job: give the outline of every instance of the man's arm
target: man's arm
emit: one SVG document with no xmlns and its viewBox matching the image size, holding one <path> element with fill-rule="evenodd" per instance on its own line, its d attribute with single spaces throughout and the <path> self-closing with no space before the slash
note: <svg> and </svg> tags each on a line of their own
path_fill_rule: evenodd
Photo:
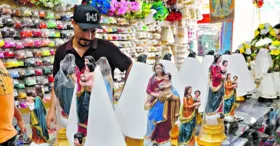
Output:
<svg viewBox="0 0 280 146">
<path fill-rule="evenodd" d="M 15 104 L 14 107 L 14 116 L 17 120 L 17 123 L 20 128 L 22 133 L 26 133 L 27 132 L 26 129 L 24 121 L 22 118 L 21 114 L 19 110 L 16 106 Z"/>
<path fill-rule="evenodd" d="M 19 110 L 16 106 L 15 104 L 14 109 L 14 116 L 17 120 L 18 121 L 22 121 L 23 120 L 21 114 Z"/>
<path fill-rule="evenodd" d="M 51 130 L 55 130 L 55 128 L 51 127 L 51 123 L 53 122 L 56 123 L 56 117 L 55 113 L 56 109 L 56 98 L 53 87 L 52 89 L 51 96 L 51 106 L 48 113 L 46 121 L 47 123 L 47 128 Z"/>
<path fill-rule="evenodd" d="M 110 50 L 111 52 L 107 58 L 111 66 L 111 67 L 116 68 L 117 68 L 122 72 L 126 71 L 125 78 L 125 82 L 127 79 L 133 64 L 131 59 L 123 53 L 120 50 L 117 46 L 110 42 L 107 42 L 111 44 Z"/>
</svg>

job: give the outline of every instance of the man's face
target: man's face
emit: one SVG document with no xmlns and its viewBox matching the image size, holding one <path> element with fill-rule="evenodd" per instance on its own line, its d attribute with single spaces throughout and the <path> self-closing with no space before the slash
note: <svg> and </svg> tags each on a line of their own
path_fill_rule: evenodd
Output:
<svg viewBox="0 0 280 146">
<path fill-rule="evenodd" d="M 80 45 L 83 46 L 89 46 L 91 42 L 95 37 L 96 31 L 96 29 L 82 29 L 73 19 L 72 22 L 74 30 L 74 35 L 79 42 Z"/>
</svg>

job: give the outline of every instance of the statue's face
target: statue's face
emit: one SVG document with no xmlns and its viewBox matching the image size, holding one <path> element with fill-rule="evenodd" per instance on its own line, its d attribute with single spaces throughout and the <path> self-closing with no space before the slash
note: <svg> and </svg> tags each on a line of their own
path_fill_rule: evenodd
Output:
<svg viewBox="0 0 280 146">
<path fill-rule="evenodd" d="M 74 145 L 76 146 L 80 146 L 79 140 L 76 138 L 74 140 Z"/>
</svg>

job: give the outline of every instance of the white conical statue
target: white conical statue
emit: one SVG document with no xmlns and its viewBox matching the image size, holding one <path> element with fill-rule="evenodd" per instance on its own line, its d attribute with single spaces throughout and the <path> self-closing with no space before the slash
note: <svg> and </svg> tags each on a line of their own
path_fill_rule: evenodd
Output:
<svg viewBox="0 0 280 146">
<path fill-rule="evenodd" d="M 179 72 L 176 66 L 173 62 L 165 60 L 161 60 L 160 63 L 162 63 L 164 65 L 165 69 L 165 71 L 171 73 L 172 77 L 172 79 L 171 79 L 173 87 L 177 90 L 182 100 L 184 96 L 184 88 L 181 83 L 180 80 L 179 76 Z"/>
<path fill-rule="evenodd" d="M 108 96 L 107 90 L 105 85 L 103 77 L 100 70 L 99 66 L 97 66 L 95 70 L 94 83 L 93 89 L 92 89 L 90 101 L 89 112 L 87 131 L 87 136 L 85 144 L 85 146 L 126 146 L 126 144 L 119 124 L 116 117 L 110 100 Z"/>
<path fill-rule="evenodd" d="M 126 146 L 122 132 L 114 112 L 111 101 L 110 101 L 109 97 L 101 71 L 98 65 L 95 70 L 94 77 L 94 81 L 93 88 L 91 92 L 90 102 L 89 107 L 89 113 L 87 129 L 87 135 L 86 140 L 84 146 L 104 145 L 109 146 Z M 78 124 L 77 108 L 76 104 L 77 104 L 76 94 L 74 91 L 71 108 L 69 116 L 69 121 L 67 127 L 67 137 L 69 142 L 71 146 L 74 146 L 74 136 L 76 132 L 77 134 Z M 76 87 L 75 90 L 76 92 Z"/>
<path fill-rule="evenodd" d="M 67 133 L 66 131 L 67 137 L 67 138 L 71 146 L 74 146 L 74 139 L 73 137 L 76 132 L 77 132 L 78 127 L 78 123 L 77 106 L 76 92 L 74 92 L 72 99 L 72 101 L 69 115 L 67 127 Z M 77 85 L 76 83 L 74 90 L 75 91 L 77 91 Z"/>
<path fill-rule="evenodd" d="M 200 96 L 201 100 L 201 106 L 199 107 L 199 111 L 202 112 L 204 111 L 206 103 L 206 92 L 205 94 L 207 87 L 207 79 L 203 72 L 203 65 L 195 58 L 194 58 L 189 57 L 185 58 L 184 62 L 179 72 L 179 78 L 183 87 L 190 86 L 193 88 L 193 92 L 199 90 L 201 94 Z"/>
<path fill-rule="evenodd" d="M 203 67 L 203 73 L 205 77 L 207 77 L 208 80 L 209 69 L 214 60 L 214 55 L 205 55 L 203 59 L 202 65 Z"/>
<path fill-rule="evenodd" d="M 238 97 L 239 96 L 243 96 L 247 94 L 251 91 L 255 89 L 255 85 L 254 80 L 250 74 L 250 72 L 247 66 L 247 64 L 243 55 L 241 54 L 232 54 L 229 61 L 229 73 L 233 74 L 231 75 L 233 76 L 237 76 L 238 78 L 238 86 L 236 92 Z M 231 70 L 230 66 L 233 66 L 234 69 Z"/>
<path fill-rule="evenodd" d="M 153 74 L 152 69 L 150 65 L 138 62 L 134 62 L 130 74 L 127 80 L 121 96 L 119 101 L 115 108 L 115 112 L 121 127 L 123 134 L 128 137 L 136 139 L 143 139 L 147 129 L 147 112 L 144 108 L 145 100 L 146 102 L 147 96 L 146 89 L 150 78 Z"/>
</svg>

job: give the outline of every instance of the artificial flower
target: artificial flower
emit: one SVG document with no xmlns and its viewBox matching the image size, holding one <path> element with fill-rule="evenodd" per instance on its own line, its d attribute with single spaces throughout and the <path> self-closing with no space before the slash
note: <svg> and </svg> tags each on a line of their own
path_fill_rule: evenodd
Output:
<svg viewBox="0 0 280 146">
<path fill-rule="evenodd" d="M 260 30 L 264 29 L 265 25 L 264 24 L 260 24 L 259 27 Z"/>
<path fill-rule="evenodd" d="M 244 48 L 240 48 L 239 50 L 242 55 L 245 51 L 245 49 Z"/>
<path fill-rule="evenodd" d="M 136 11 L 140 10 L 140 3 L 138 2 L 130 2 L 129 5 L 131 11 L 134 12 L 138 12 Z"/>
<path fill-rule="evenodd" d="M 120 16 L 126 14 L 129 9 L 128 4 L 130 2 L 128 2 L 124 0 L 119 1 L 115 0 L 112 0 L 111 2 L 110 9 L 108 13 L 109 16 L 113 16 L 116 15 Z"/>
<path fill-rule="evenodd" d="M 171 22 L 178 21 L 182 19 L 182 13 L 178 10 L 172 10 L 168 15 L 166 18 L 166 20 Z"/>
<path fill-rule="evenodd" d="M 130 11 L 125 14 L 124 17 L 129 19 L 133 19 L 137 17 L 138 15 L 142 13 L 142 8 L 141 10 L 143 2 L 142 1 L 138 2 L 137 1 L 135 2 L 129 2 L 129 5 Z"/>
<path fill-rule="evenodd" d="M 243 43 L 238 46 L 238 50 L 239 50 L 241 54 L 245 52 L 244 46 Z"/>
<path fill-rule="evenodd" d="M 142 19 L 146 17 L 150 14 L 151 10 L 152 4 L 151 4 L 144 2 L 142 4 L 141 13 L 140 13 L 135 17 L 139 18 L 143 18 Z"/>
<path fill-rule="evenodd" d="M 157 12 L 153 15 L 155 16 L 153 16 L 155 20 L 157 20 L 161 21 L 165 19 L 168 15 L 169 11 L 168 13 L 168 9 L 167 9 L 162 1 L 157 1 L 159 2 L 154 2 L 152 5 L 152 9 L 155 9 Z"/>
<path fill-rule="evenodd" d="M 243 45 L 246 49 L 249 48 L 251 48 L 251 43 L 249 42 L 244 42 Z"/>
<path fill-rule="evenodd" d="M 268 28 L 272 26 L 268 23 L 265 23 L 264 25 L 266 29 L 270 29 Z"/>
<path fill-rule="evenodd" d="M 260 34 L 262 35 L 266 35 L 269 31 L 266 29 L 262 29 L 264 30 L 261 30 Z"/>
<path fill-rule="evenodd" d="M 110 4 L 110 0 L 92 0 L 91 5 L 99 10 L 101 14 L 107 14 L 109 12 L 111 5 Z"/>
<path fill-rule="evenodd" d="M 274 41 L 272 41 L 272 45 L 275 46 L 280 46 L 280 41 L 276 40 Z"/>
<path fill-rule="evenodd" d="M 274 37 L 276 36 L 276 33 L 274 29 L 273 28 L 270 32 L 269 30 L 269 34 Z"/>
<path fill-rule="evenodd" d="M 257 30 L 255 30 L 254 35 L 255 37 L 259 35 L 261 33 Z"/>
<path fill-rule="evenodd" d="M 271 49 L 270 54 L 276 56 L 280 55 L 280 50 L 278 49 L 274 49 L 276 50 L 272 50 Z"/>
<path fill-rule="evenodd" d="M 175 5 L 177 0 L 168 0 L 167 3 L 169 5 Z"/>
<path fill-rule="evenodd" d="M 246 48 L 246 50 L 245 54 L 250 55 L 252 52 L 250 48 Z"/>
</svg>

